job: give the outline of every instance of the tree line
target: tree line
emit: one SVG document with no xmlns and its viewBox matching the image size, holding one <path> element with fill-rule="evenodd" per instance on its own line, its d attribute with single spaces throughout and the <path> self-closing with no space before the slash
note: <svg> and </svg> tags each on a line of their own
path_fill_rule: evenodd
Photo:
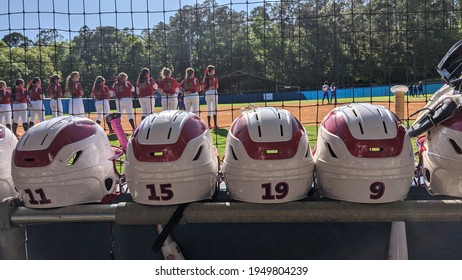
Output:
<svg viewBox="0 0 462 280">
<path fill-rule="evenodd" d="M 181 80 L 187 67 L 192 66 L 199 77 L 208 64 L 216 65 L 218 77 L 226 78 L 237 72 L 261 79 L 229 79 L 229 83 L 221 84 L 221 92 L 239 92 L 274 89 L 274 83 L 298 86 L 302 88 L 319 88 L 325 80 L 336 82 L 339 87 L 402 83 L 406 84 L 438 79 L 434 68 L 450 46 L 461 38 L 461 1 L 449 0 L 332 0 L 266 1 L 249 11 L 235 11 L 230 4 L 220 5 L 214 0 L 207 0 L 200 4 L 183 6 L 166 22 L 160 22 L 135 34 L 134 30 L 127 28 L 121 30 L 111 26 L 98 26 L 94 30 L 84 25 L 71 40 L 65 40 L 59 28 L 40 31 L 34 40 L 16 32 L 6 35 L 0 42 L 0 79 L 11 82 L 17 78 L 32 79 L 35 75 L 45 79 L 54 72 L 66 77 L 71 71 L 79 71 L 85 92 L 89 93 L 95 76 L 102 75 L 109 81 L 119 72 L 126 72 L 130 80 L 135 81 L 141 67 L 148 67 L 155 79 L 163 66 L 172 68 L 176 77 Z"/>
</svg>

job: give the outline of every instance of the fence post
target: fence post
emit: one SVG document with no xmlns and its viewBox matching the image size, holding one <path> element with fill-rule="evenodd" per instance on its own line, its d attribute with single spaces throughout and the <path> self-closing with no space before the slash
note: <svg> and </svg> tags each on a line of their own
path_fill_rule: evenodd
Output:
<svg viewBox="0 0 462 280">
<path fill-rule="evenodd" d="M 388 257 L 389 260 L 408 260 L 408 252 L 405 222 L 400 222 L 392 222 L 391 229 L 390 237 L 390 241 Z"/>
<path fill-rule="evenodd" d="M 393 86 L 390 90 L 395 96 L 395 114 L 397 115 L 399 119 L 404 119 L 404 95 L 407 90 L 408 90 L 407 86 L 403 85 L 395 85 L 397 86 Z"/>
<path fill-rule="evenodd" d="M 14 210 L 18 208 L 19 204 L 19 200 L 14 198 L 5 198 L 0 204 L 0 259 L 9 260 L 23 260 L 27 259 L 26 239 L 26 226 L 15 226 L 11 224 L 11 214 Z"/>
</svg>

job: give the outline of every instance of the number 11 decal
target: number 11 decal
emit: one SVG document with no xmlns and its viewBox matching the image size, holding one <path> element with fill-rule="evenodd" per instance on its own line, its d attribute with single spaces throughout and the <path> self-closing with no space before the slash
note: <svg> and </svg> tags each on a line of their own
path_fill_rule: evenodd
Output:
<svg viewBox="0 0 462 280">
<path fill-rule="evenodd" d="M 41 188 L 37 189 L 34 192 L 40 196 L 40 200 L 36 200 L 34 196 L 34 194 L 31 189 L 25 189 L 24 191 L 29 197 L 30 198 L 29 203 L 32 204 L 36 205 L 41 204 L 50 204 L 51 202 L 51 200 L 47 198 L 47 197 L 43 189 Z"/>
</svg>

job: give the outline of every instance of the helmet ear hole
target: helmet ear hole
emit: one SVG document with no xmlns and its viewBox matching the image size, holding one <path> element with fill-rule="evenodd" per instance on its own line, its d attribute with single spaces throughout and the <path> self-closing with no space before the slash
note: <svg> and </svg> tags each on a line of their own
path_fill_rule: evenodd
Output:
<svg viewBox="0 0 462 280">
<path fill-rule="evenodd" d="M 104 182 L 105 184 L 105 188 L 108 190 L 106 191 L 110 191 L 112 187 L 113 183 L 113 180 L 111 178 L 107 178 L 107 180 L 106 178 Z"/>
<path fill-rule="evenodd" d="M 428 182 L 430 182 L 431 176 L 430 172 L 429 170 L 425 168 L 424 171 L 425 180 Z"/>
</svg>

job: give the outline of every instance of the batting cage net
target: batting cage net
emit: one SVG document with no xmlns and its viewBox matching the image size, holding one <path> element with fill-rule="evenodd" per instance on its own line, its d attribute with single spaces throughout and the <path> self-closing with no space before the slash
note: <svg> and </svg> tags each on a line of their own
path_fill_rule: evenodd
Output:
<svg viewBox="0 0 462 280">
<path fill-rule="evenodd" d="M 461 37 L 461 2 L 453 0 L 372 0 L 295 0 L 291 1 L 251 0 L 129 0 L 85 0 L 77 1 L 37 0 L 1 0 L 0 27 L 0 78 L 8 89 L 17 90 L 18 79 L 23 79 L 26 90 L 35 85 L 34 78 L 39 78 L 44 95 L 43 107 L 30 104 L 25 108 L 13 103 L 11 115 L 2 111 L 2 124 L 18 124 L 17 134 L 21 135 L 24 128 L 56 114 L 76 114 L 74 99 L 81 96 L 71 88 L 74 83 L 68 78 L 73 71 L 79 71 L 84 115 L 101 123 L 108 133 L 108 128 L 102 117 L 122 106 L 119 97 L 112 87 L 121 72 L 125 72 L 134 90 L 127 110 L 122 110 L 123 126 L 131 132 L 130 117 L 137 126 L 143 115 L 141 90 L 137 85 L 142 68 L 149 68 L 151 77 L 159 84 L 162 69 L 166 67 L 172 71 L 172 77 L 181 83 L 188 67 L 192 67 L 202 87 L 208 65 L 214 65 L 217 82 L 218 105 L 214 108 L 206 105 L 205 88 L 198 89 L 200 105 L 197 112 L 212 128 L 212 136 L 221 154 L 224 149 L 227 132 L 232 122 L 249 103 L 256 106 L 271 106 L 289 110 L 309 131 L 311 144 L 315 143 L 318 126 L 323 117 L 336 106 L 353 102 L 365 102 L 383 105 L 393 111 L 395 100 L 390 88 L 397 84 L 406 85 L 409 89 L 404 98 L 404 118 L 409 121 L 411 113 L 421 108 L 442 84 L 435 67 L 448 49 Z M 92 93 L 97 76 L 102 76 L 110 91 L 108 107 L 98 110 L 99 96 Z M 154 96 L 149 96 L 147 109 L 157 113 L 162 110 L 161 91 L 156 89 Z M 59 105 L 51 87 L 61 85 L 63 96 Z M 185 101 L 180 91 L 178 104 L 169 105 L 185 109 Z M 322 89 L 324 83 L 330 87 L 326 94 Z M 13 93 L 13 98 L 20 100 L 20 94 Z M 53 83 L 55 74 L 61 78 Z"/>
</svg>

